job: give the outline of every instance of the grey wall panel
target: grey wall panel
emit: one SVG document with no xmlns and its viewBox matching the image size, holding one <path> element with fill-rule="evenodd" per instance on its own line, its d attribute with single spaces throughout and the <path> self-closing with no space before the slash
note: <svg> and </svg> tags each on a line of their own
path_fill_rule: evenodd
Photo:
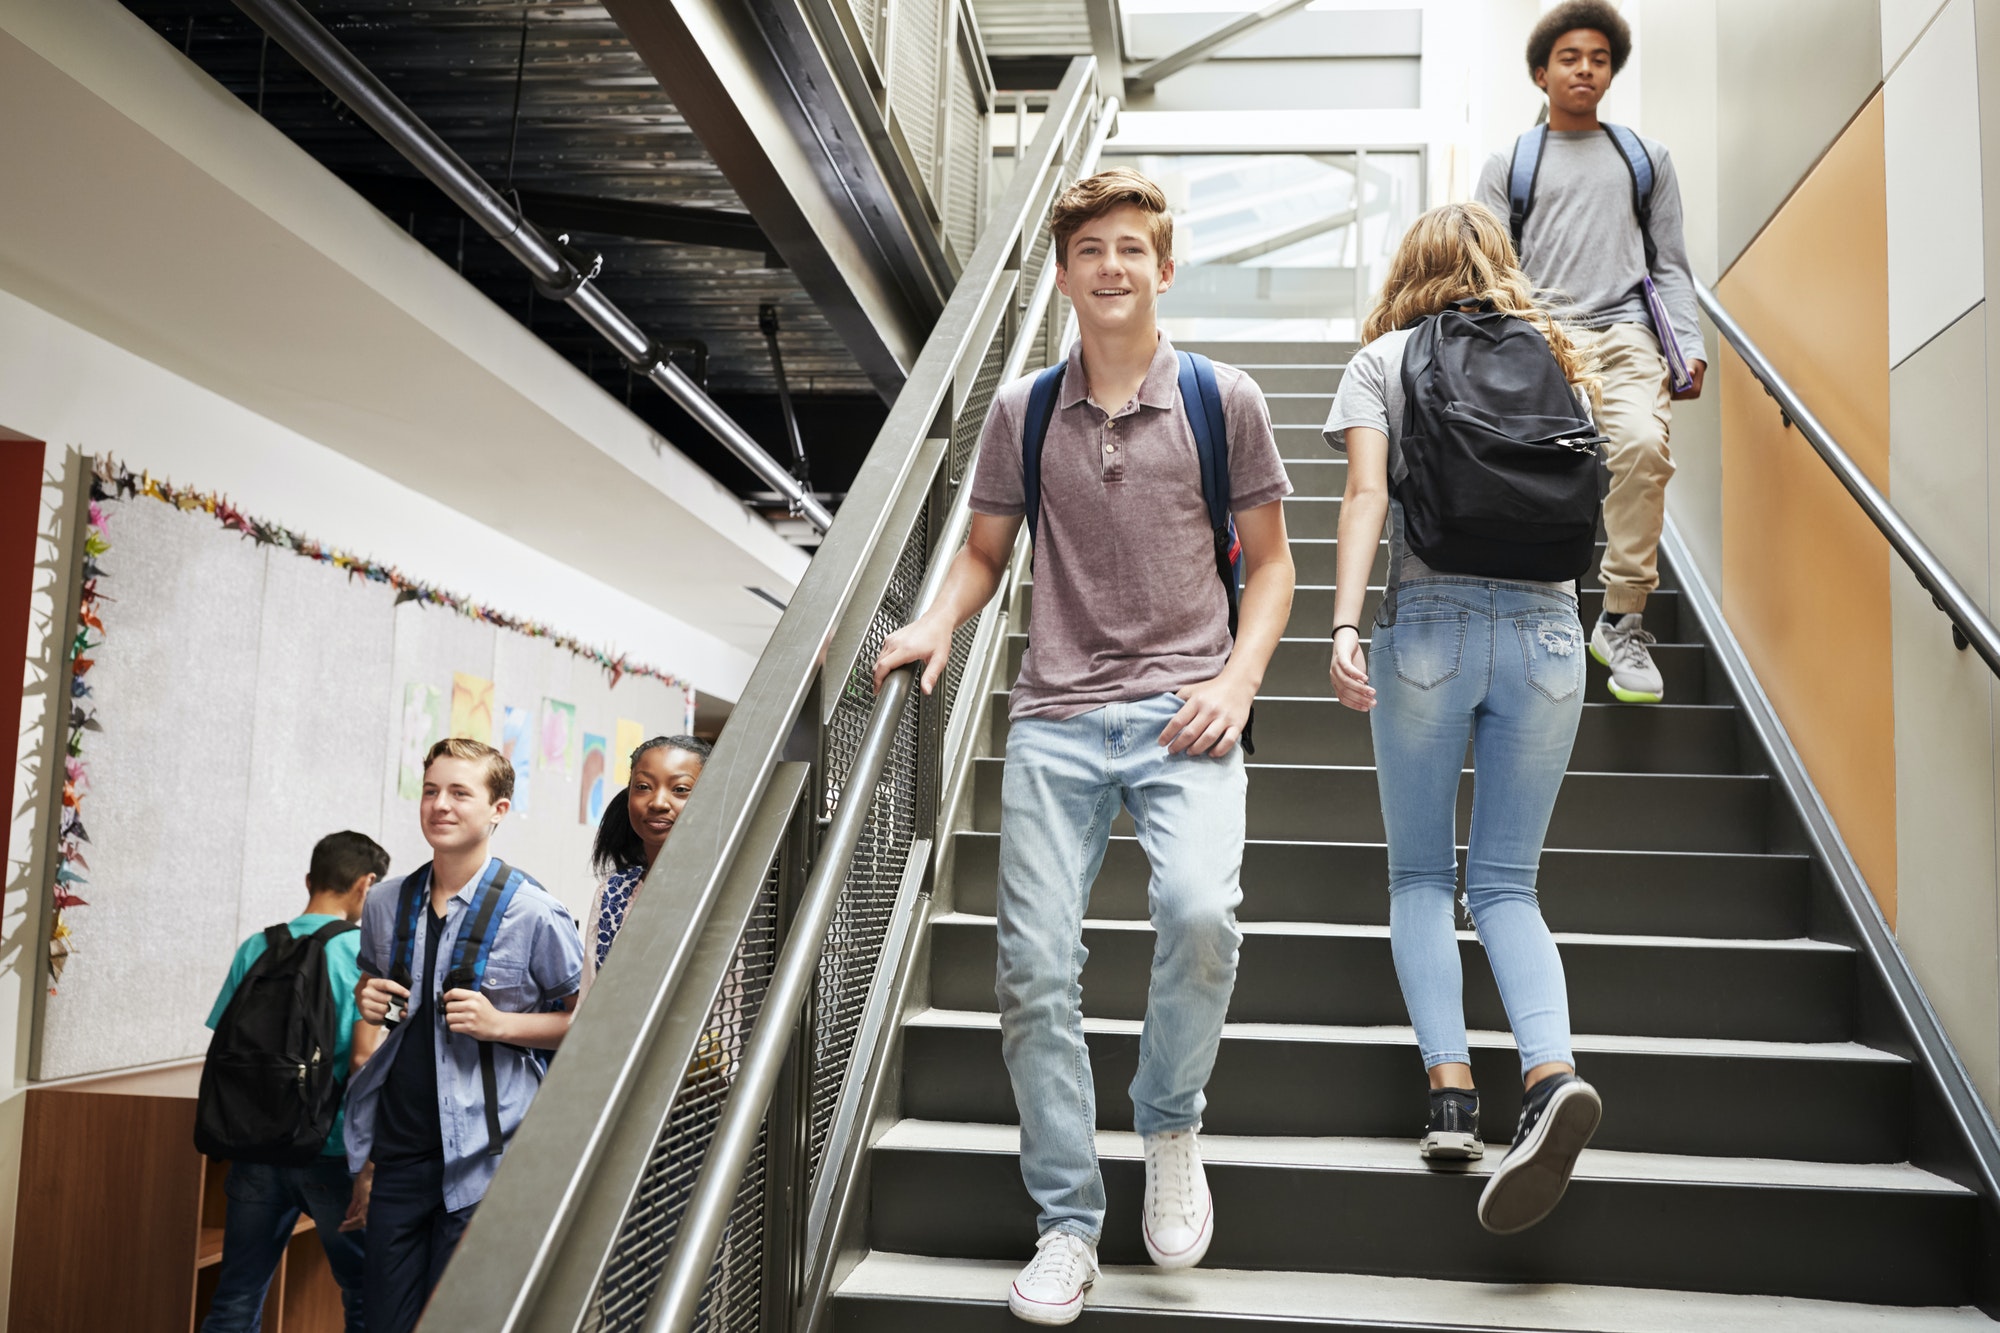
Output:
<svg viewBox="0 0 2000 1333">
<path fill-rule="evenodd" d="M 1268 59 L 1210 60 L 1167 77 L 1152 92 L 1133 96 L 1127 106 L 1132 111 L 1271 110 L 1415 109 L 1421 105 L 1421 61 L 1415 57 L 1365 57 L 1314 60 Z"/>
<path fill-rule="evenodd" d="M 1277 21 L 1216 52 L 1215 59 L 1416 56 L 1421 54 L 1422 10 L 1308 10 Z M 1136 62 L 1157 59 L 1189 44 L 1241 15 L 1220 10 L 1202 13 L 1136 13 L 1127 17 L 1127 56 Z"/>
<path fill-rule="evenodd" d="M 2000 867 L 1996 867 L 1996 792 L 1993 759 L 1992 675 L 1974 654 L 1954 649 L 1946 620 L 1892 554 L 1891 574 L 1897 786 L 1897 935 L 1989 1107 L 2000 1106 L 2000 919 L 1995 919 Z M 1897 507 L 1977 600 L 1992 606 L 1986 571 L 1990 538 L 1985 311 L 1966 314 L 1891 372 L 1890 496 Z"/>
<path fill-rule="evenodd" d="M 1876 0 L 1733 0 L 1721 20 L 1718 33 L 1719 260 L 1723 270 L 1733 263 L 1880 84 L 1880 30 Z"/>
</svg>

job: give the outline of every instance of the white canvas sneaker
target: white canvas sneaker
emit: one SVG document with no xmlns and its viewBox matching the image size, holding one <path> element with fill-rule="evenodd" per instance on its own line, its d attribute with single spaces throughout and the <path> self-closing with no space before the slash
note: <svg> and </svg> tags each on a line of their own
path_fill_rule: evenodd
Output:
<svg viewBox="0 0 2000 1333">
<path fill-rule="evenodd" d="M 1146 1160 L 1146 1182 L 1143 1215 L 1144 1242 L 1154 1264 L 1171 1270 L 1192 1267 L 1202 1260 L 1213 1237 L 1213 1208 L 1194 1129 L 1183 1131 L 1142 1136 Z"/>
<path fill-rule="evenodd" d="M 1042 1325 L 1065 1325 L 1077 1319 L 1084 1305 L 1084 1291 L 1094 1282 L 1099 1272 L 1095 1246 L 1067 1232 L 1052 1230 L 1039 1238 L 1036 1255 L 1011 1284 L 1008 1307 L 1019 1320 Z"/>
</svg>

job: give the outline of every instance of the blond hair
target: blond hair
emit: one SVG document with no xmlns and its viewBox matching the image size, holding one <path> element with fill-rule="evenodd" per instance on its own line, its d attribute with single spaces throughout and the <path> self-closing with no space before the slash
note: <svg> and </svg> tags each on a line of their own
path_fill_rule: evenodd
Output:
<svg viewBox="0 0 2000 1333">
<path fill-rule="evenodd" d="M 1507 228 L 1491 211 L 1476 202 L 1439 206 L 1421 215 L 1404 235 L 1391 262 L 1387 278 L 1362 328 L 1365 343 L 1453 306 L 1480 302 L 1532 324 L 1547 341 L 1567 381 L 1587 390 L 1594 403 L 1600 401 L 1595 359 L 1576 345 L 1563 324 L 1536 302 L 1533 287 L 1519 266 Z"/>
<path fill-rule="evenodd" d="M 1165 194 L 1159 185 L 1136 170 L 1121 167 L 1106 170 L 1079 180 L 1064 190 L 1052 206 L 1049 222 L 1057 265 L 1067 267 L 1067 249 L 1072 238 L 1084 225 L 1118 207 L 1130 205 L 1149 215 L 1147 231 L 1157 259 L 1162 265 L 1173 257 L 1173 221 Z"/>
<path fill-rule="evenodd" d="M 498 749 L 478 741 L 461 737 L 451 737 L 436 742 L 427 753 L 424 765 L 425 773 L 437 759 L 447 757 L 474 762 L 482 766 L 491 801 L 495 804 L 502 800 L 511 800 L 515 784 L 515 773 L 511 763 Z"/>
</svg>

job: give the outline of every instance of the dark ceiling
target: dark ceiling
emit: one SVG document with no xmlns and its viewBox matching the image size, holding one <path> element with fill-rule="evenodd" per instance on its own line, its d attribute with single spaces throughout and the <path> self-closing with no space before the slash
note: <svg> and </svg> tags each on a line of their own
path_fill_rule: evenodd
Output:
<svg viewBox="0 0 2000 1333">
<path fill-rule="evenodd" d="M 759 229 L 656 80 L 600 4 L 471 0 L 306 0 L 320 21 L 497 189 L 520 191 L 524 213 L 547 233 L 570 231 L 578 247 L 605 255 L 599 286 L 646 330 L 677 349 L 674 358 L 780 459 L 789 459 L 760 307 L 776 307 L 785 367 L 796 400 L 816 491 L 843 492 L 886 414 L 861 371 L 796 280 L 763 246 Z M 384 212 L 742 496 L 763 489 L 751 474 L 650 385 L 631 384 L 620 360 L 567 308 L 535 295 L 523 270 L 227 0 L 122 0 L 128 9 Z"/>
</svg>

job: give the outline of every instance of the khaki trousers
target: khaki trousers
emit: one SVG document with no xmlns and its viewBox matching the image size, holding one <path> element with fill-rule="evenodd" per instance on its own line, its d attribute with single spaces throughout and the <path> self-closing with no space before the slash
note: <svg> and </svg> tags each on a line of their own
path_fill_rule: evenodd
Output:
<svg viewBox="0 0 2000 1333">
<path fill-rule="evenodd" d="M 1609 439 L 1605 457 L 1612 477 L 1602 513 L 1608 543 L 1600 571 L 1607 611 L 1614 616 L 1643 610 L 1649 593 L 1658 588 L 1657 547 L 1663 530 L 1665 488 L 1675 469 L 1669 449 L 1670 402 L 1667 366 L 1651 327 L 1628 321 L 1600 331 L 1572 330 L 1572 336 L 1583 350 L 1597 354 L 1602 382 L 1602 405 L 1597 417 L 1600 429 Z"/>
</svg>

